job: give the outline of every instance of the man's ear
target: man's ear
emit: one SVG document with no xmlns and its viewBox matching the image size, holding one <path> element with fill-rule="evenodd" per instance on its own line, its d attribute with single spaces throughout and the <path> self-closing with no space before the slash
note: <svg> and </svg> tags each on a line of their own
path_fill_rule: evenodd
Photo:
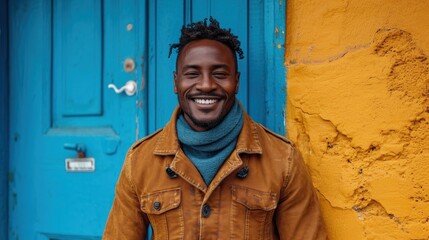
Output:
<svg viewBox="0 0 429 240">
<path fill-rule="evenodd" d="M 177 94 L 178 92 L 176 84 L 177 80 L 177 74 L 174 70 L 173 74 L 174 82 L 174 93 Z"/>
<path fill-rule="evenodd" d="M 240 72 L 237 72 L 236 75 L 236 83 L 237 81 L 235 92 L 237 95 L 239 88 L 239 82 L 240 84 L 239 80 L 240 76 Z"/>
</svg>

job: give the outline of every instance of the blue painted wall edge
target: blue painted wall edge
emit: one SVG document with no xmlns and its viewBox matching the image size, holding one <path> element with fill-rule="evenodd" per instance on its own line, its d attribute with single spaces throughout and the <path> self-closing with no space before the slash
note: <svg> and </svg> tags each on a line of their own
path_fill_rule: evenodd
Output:
<svg viewBox="0 0 429 240">
<path fill-rule="evenodd" d="M 7 0 L 0 0 L 0 239 L 8 239 L 8 173 L 8 165 L 9 159 L 8 152 L 9 146 L 8 142 L 9 130 L 8 126 L 9 118 L 9 91 L 8 68 L 7 60 L 8 58 L 8 4 Z"/>
</svg>

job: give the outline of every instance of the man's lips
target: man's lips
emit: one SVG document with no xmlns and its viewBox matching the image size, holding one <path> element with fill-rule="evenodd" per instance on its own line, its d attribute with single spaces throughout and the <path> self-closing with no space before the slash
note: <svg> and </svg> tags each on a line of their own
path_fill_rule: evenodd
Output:
<svg viewBox="0 0 429 240">
<path fill-rule="evenodd" d="M 223 98 L 223 97 L 216 95 L 191 95 L 187 98 L 198 104 L 207 105 L 214 104 L 222 100 Z"/>
</svg>

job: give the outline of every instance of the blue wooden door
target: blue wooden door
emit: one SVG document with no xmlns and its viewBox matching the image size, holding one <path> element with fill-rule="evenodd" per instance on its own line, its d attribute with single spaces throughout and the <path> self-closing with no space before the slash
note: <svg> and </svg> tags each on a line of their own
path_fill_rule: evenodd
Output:
<svg viewBox="0 0 429 240">
<path fill-rule="evenodd" d="M 112 202 L 115 184 L 127 149 L 138 138 L 147 134 L 144 117 L 146 111 L 141 102 L 144 97 L 142 63 L 145 41 L 144 35 L 145 29 L 145 4 L 135 0 L 52 0 L 14 0 L 9 2 L 10 66 L 11 108 L 10 137 L 9 239 L 100 239 Z M 117 93 L 108 85 L 120 88 L 129 81 L 136 83 L 137 87 L 134 94 Z"/>
<path fill-rule="evenodd" d="M 231 28 L 241 41 L 245 56 L 245 60 L 239 60 L 240 86 L 238 97 L 253 118 L 280 133 L 283 131 L 284 77 L 283 61 L 284 1 L 234 0 L 153 0 L 149 1 L 137 0 L 9 0 L 10 98 L 9 239 L 100 239 L 113 198 L 115 184 L 127 150 L 134 141 L 163 126 L 169 119 L 177 101 L 173 91 L 173 76 L 176 54 L 168 59 L 169 44 L 178 42 L 181 25 L 213 16 L 221 22 L 221 27 Z M 135 94 L 115 93 L 110 84 L 119 88 L 134 80 L 138 89 Z M 85 150 L 85 157 L 94 161 L 81 161 L 76 150 Z"/>
</svg>

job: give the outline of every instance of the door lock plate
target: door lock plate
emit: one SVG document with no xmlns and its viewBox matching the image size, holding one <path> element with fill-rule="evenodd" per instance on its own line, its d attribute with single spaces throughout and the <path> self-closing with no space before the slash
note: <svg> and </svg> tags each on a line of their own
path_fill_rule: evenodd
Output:
<svg viewBox="0 0 429 240">
<path fill-rule="evenodd" d="M 93 158 L 67 158 L 65 161 L 65 170 L 68 172 L 94 172 L 95 170 L 95 159 Z"/>
</svg>

